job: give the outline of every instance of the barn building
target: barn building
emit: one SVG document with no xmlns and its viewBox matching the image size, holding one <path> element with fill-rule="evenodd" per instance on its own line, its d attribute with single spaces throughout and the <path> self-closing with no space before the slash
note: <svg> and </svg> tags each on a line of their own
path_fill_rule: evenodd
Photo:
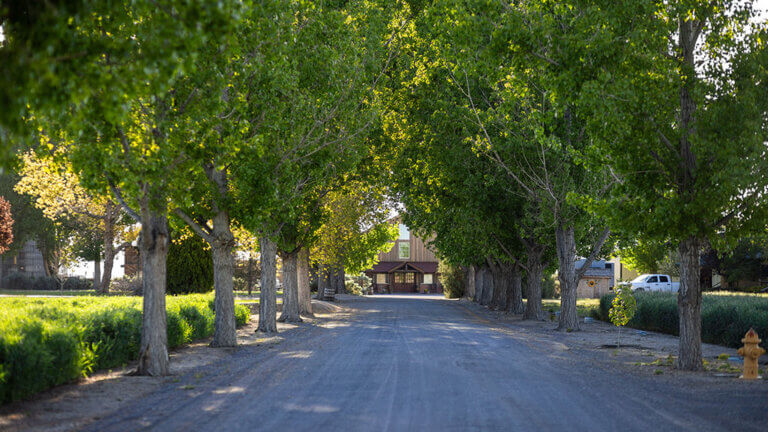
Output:
<svg viewBox="0 0 768 432">
<path fill-rule="evenodd" d="M 442 293 L 442 287 L 439 280 L 438 259 L 433 251 L 429 248 L 424 240 L 412 234 L 406 225 L 398 222 L 399 232 L 398 239 L 393 243 L 392 247 L 388 252 L 379 254 L 378 263 L 364 273 L 372 279 L 372 293 Z"/>
</svg>

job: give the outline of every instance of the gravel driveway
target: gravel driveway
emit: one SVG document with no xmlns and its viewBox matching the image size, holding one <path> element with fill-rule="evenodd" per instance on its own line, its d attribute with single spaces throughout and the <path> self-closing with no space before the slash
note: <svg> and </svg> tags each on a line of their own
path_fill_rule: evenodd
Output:
<svg viewBox="0 0 768 432">
<path fill-rule="evenodd" d="M 726 386 L 702 384 L 701 380 L 641 375 L 588 361 L 578 352 L 547 344 L 522 332 L 492 331 L 490 323 L 461 303 L 433 296 L 376 296 L 343 301 L 354 312 L 350 320 L 329 323 L 321 327 L 305 323 L 278 345 L 241 347 L 232 357 L 181 376 L 161 386 L 158 390 L 89 426 L 91 431 L 177 430 L 264 431 L 462 431 L 466 430 L 583 431 L 768 430 L 768 384 L 731 381 Z"/>
</svg>

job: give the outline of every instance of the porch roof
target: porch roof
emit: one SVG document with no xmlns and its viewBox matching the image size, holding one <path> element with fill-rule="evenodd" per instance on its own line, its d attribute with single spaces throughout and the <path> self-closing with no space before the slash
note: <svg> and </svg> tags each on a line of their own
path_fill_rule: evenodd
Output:
<svg viewBox="0 0 768 432">
<path fill-rule="evenodd" d="M 373 268 L 365 272 L 368 273 L 388 273 L 399 270 L 407 266 L 422 273 L 437 273 L 438 267 L 438 262 L 395 262 L 389 261 L 387 262 L 380 262 L 373 266 Z"/>
</svg>

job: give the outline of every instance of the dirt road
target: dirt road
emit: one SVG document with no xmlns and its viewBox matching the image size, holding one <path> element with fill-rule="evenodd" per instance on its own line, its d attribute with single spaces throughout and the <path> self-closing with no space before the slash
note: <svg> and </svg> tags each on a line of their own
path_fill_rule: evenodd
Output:
<svg viewBox="0 0 768 432">
<path fill-rule="evenodd" d="M 350 300 L 345 305 L 357 311 L 351 320 L 324 327 L 306 326 L 274 348 L 242 347 L 227 359 L 178 377 L 156 391 L 87 427 L 93 431 L 176 430 L 277 431 L 375 431 L 514 430 L 631 431 L 714 430 L 765 431 L 768 427 L 768 384 L 729 381 L 727 385 L 702 385 L 698 380 L 649 376 L 601 366 L 564 347 L 544 345 L 539 339 L 526 337 L 525 332 L 501 331 L 461 303 L 432 296 L 385 296 Z"/>
</svg>

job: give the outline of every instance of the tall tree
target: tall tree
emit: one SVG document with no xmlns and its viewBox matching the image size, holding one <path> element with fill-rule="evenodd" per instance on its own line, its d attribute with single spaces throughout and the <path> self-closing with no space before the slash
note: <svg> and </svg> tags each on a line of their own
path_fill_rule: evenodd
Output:
<svg viewBox="0 0 768 432">
<path fill-rule="evenodd" d="M 692 1 L 639 2 L 647 11 L 636 20 L 637 31 L 616 48 L 624 50 L 628 61 L 611 65 L 594 88 L 596 110 L 621 113 L 623 122 L 595 122 L 593 126 L 604 133 L 600 151 L 621 179 L 612 198 L 598 205 L 615 226 L 649 240 L 675 242 L 680 256 L 680 286 L 678 301 L 680 329 L 678 367 L 687 370 L 702 369 L 700 255 L 703 245 L 710 243 L 717 248 L 724 247 L 755 229 L 764 230 L 768 165 L 765 160 L 765 143 L 768 139 L 768 55 L 766 22 L 757 20 L 753 1 Z"/>
</svg>

